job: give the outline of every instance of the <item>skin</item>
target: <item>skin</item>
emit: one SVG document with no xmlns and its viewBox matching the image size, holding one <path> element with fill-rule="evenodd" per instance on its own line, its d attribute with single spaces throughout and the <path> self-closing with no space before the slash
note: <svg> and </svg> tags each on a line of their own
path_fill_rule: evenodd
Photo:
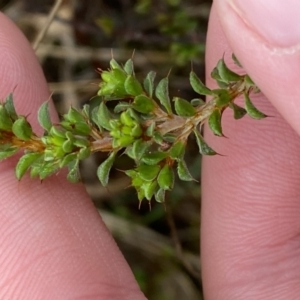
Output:
<svg viewBox="0 0 300 300">
<path fill-rule="evenodd" d="M 261 110 L 272 117 L 259 121 L 247 118 L 235 122 L 230 111 L 226 112 L 222 121 L 226 138 L 213 137 L 209 130 L 205 132 L 207 142 L 223 156 L 205 157 L 203 161 L 202 180 L 203 195 L 202 202 L 201 252 L 203 285 L 206 300 L 261 299 L 298 299 L 300 294 L 300 185 L 299 150 L 300 116 L 299 96 L 300 55 L 293 36 L 286 41 L 268 39 L 271 33 L 264 34 L 255 30 L 224 0 L 215 0 L 211 13 L 207 43 L 207 72 L 209 73 L 224 53 L 227 62 L 233 50 L 246 70 L 264 93 L 254 96 L 253 101 Z M 14 158 L 1 162 L 0 263 L 3 270 L 0 275 L 0 299 L 145 299 L 139 289 L 127 264 L 81 185 L 73 185 L 66 182 L 65 176 L 61 173 L 46 180 L 41 184 L 25 177 L 19 184 L 13 174 Z M 24 114 L 37 111 L 39 105 L 50 96 L 40 67 L 27 41 L 15 26 L 4 16 L 0 14 L 0 98 L 14 90 L 17 111 Z M 31 113 L 27 119 L 37 128 L 36 113 Z M 297 1 L 289 0 L 294 11 L 300 11 Z M 257 18 L 267 18 L 268 9 L 262 10 Z M 208 76 L 207 84 L 211 87 L 216 87 Z M 293 31 L 285 30 L 287 36 Z"/>
</svg>

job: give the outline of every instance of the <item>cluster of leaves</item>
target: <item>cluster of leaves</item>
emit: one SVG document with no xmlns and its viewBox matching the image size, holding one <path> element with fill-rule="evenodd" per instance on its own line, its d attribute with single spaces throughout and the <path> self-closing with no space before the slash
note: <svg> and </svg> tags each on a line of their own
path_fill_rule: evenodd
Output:
<svg viewBox="0 0 300 300">
<path fill-rule="evenodd" d="M 98 168 L 97 174 L 100 181 L 105 187 L 108 183 L 110 171 L 119 154 L 126 155 L 135 161 L 135 167 L 124 172 L 131 178 L 132 185 L 136 190 L 140 201 L 145 198 L 150 201 L 153 197 L 159 202 L 164 202 L 166 191 L 173 189 L 175 172 L 181 180 L 188 181 L 194 180 L 189 172 L 184 159 L 186 145 L 190 135 L 194 133 L 201 155 L 213 155 L 218 154 L 205 142 L 201 133 L 202 125 L 207 121 L 209 127 L 216 136 L 223 136 L 221 120 L 224 110 L 229 107 L 233 110 L 235 119 L 239 119 L 247 114 L 256 120 L 266 117 L 252 103 L 249 96 L 251 92 L 258 92 L 258 89 L 248 75 L 240 75 L 230 70 L 222 58 L 211 74 L 220 87 L 212 90 L 205 86 L 193 71 L 190 74 L 190 84 L 199 97 L 190 101 L 177 97 L 170 98 L 168 86 L 168 76 L 155 83 L 156 72 L 150 71 L 142 83 L 135 77 L 133 61 L 130 59 L 122 66 L 112 59 L 108 70 L 104 71 L 100 70 L 101 78 L 98 94 L 99 103 L 93 106 L 86 104 L 80 112 L 71 107 L 58 124 L 52 124 L 49 114 L 48 102 L 44 103 L 38 111 L 38 120 L 44 131 L 44 136 L 38 137 L 33 131 L 25 116 L 16 114 L 11 94 L 0 107 L 0 160 L 11 156 L 19 150 L 25 151 L 16 166 L 16 176 L 19 180 L 30 169 L 30 176 L 43 179 L 66 166 L 69 171 L 67 178 L 73 182 L 79 181 L 78 168 L 79 161 L 88 157 L 91 153 L 100 151 L 109 153 L 108 157 Z M 235 98 L 244 95 L 244 108 L 235 104 Z M 199 96 L 207 96 L 210 101 L 204 102 Z M 239 64 L 234 56 L 235 63 Z"/>
</svg>

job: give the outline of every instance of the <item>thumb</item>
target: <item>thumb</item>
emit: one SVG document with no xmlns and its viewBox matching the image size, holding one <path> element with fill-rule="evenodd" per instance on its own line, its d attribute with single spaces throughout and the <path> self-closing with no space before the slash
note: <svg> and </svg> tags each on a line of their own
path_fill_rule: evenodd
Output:
<svg viewBox="0 0 300 300">
<path fill-rule="evenodd" d="M 298 24 L 300 16 L 300 2 L 297 0 L 289 0 L 285 1 L 277 0 L 255 0 L 246 2 L 241 0 L 217 0 L 215 4 L 226 36 L 234 52 L 247 72 L 262 91 L 292 127 L 300 134 L 300 108 L 299 104 L 300 98 L 300 88 L 299 84 L 300 66 L 300 28 Z"/>
</svg>

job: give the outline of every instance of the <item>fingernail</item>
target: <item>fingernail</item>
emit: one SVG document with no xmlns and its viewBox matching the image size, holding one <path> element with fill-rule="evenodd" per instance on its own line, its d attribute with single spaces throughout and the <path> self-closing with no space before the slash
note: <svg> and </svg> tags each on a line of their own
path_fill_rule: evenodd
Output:
<svg viewBox="0 0 300 300">
<path fill-rule="evenodd" d="M 300 18 L 300 0 L 252 0 L 248 1 L 240 0 L 228 0 L 228 2 L 236 12 L 244 21 L 248 26 L 266 41 L 273 46 L 284 47 L 292 47 L 300 44 L 300 28 L 299 24 Z"/>
</svg>

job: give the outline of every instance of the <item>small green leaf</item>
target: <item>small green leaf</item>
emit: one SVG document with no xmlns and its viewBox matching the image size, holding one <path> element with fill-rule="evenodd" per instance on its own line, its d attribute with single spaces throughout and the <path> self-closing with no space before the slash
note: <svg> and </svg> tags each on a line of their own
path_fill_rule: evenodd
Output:
<svg viewBox="0 0 300 300">
<path fill-rule="evenodd" d="M 64 119 L 72 123 L 83 122 L 85 122 L 85 119 L 83 115 L 78 111 L 75 108 L 71 107 L 70 107 L 67 114 L 64 115 Z"/>
<path fill-rule="evenodd" d="M 239 106 L 234 103 L 232 103 L 228 106 L 232 109 L 233 109 L 234 115 L 234 119 L 238 120 L 239 119 L 240 119 L 247 114 L 247 111 L 243 108 Z"/>
<path fill-rule="evenodd" d="M 177 171 L 179 179 L 185 181 L 193 181 L 195 180 L 190 173 L 185 162 L 182 160 L 178 162 L 177 167 Z"/>
<path fill-rule="evenodd" d="M 220 59 L 217 65 L 218 72 L 221 78 L 222 79 L 226 82 L 234 82 L 238 81 L 242 79 L 242 76 L 234 72 L 228 68 L 224 60 L 224 58 L 223 58 L 221 59 Z"/>
<path fill-rule="evenodd" d="M 155 127 L 156 125 L 154 121 L 153 121 L 148 127 L 146 130 L 146 134 L 148 137 L 152 137 L 154 133 Z"/>
<path fill-rule="evenodd" d="M 109 121 L 112 119 L 111 114 L 104 102 L 101 102 L 100 106 L 99 104 L 98 112 L 96 118 L 97 118 L 97 122 L 94 122 L 98 125 L 99 123 L 99 125 L 107 130 L 111 130 L 111 126 L 109 125 Z"/>
<path fill-rule="evenodd" d="M 170 102 L 168 85 L 169 85 L 167 76 L 166 78 L 163 78 L 158 84 L 156 88 L 155 93 L 156 97 L 158 98 L 160 102 L 166 109 L 168 113 L 168 114 L 172 114 L 171 104 Z"/>
<path fill-rule="evenodd" d="M 155 181 L 151 181 L 153 182 L 147 182 L 143 184 L 141 188 L 143 189 L 144 193 L 144 197 L 148 200 L 150 201 L 155 193 L 157 188 L 157 182 Z"/>
<path fill-rule="evenodd" d="M 49 132 L 52 126 L 52 124 L 49 111 L 49 102 L 44 102 L 40 107 L 38 111 L 38 119 L 39 123 L 41 126 L 45 131 Z"/>
<path fill-rule="evenodd" d="M 13 123 L 12 130 L 16 137 L 17 137 L 22 140 L 28 140 L 31 138 L 33 131 L 32 133 L 32 128 L 31 126 L 24 116 L 19 116 L 19 118 Z"/>
<path fill-rule="evenodd" d="M 79 162 L 78 160 L 74 160 L 68 164 L 68 168 L 69 172 L 68 171 L 67 178 L 69 182 L 75 183 L 79 181 L 80 179 L 80 175 L 78 165 L 79 167 Z"/>
<path fill-rule="evenodd" d="M 228 105 L 232 99 L 232 98 L 228 90 L 224 89 L 216 89 L 212 91 L 217 97 L 216 98 L 216 105 L 220 108 L 228 106 Z"/>
<path fill-rule="evenodd" d="M 247 112 L 247 113 L 251 118 L 256 119 L 261 119 L 266 117 L 268 116 L 258 110 L 253 104 L 250 99 L 248 94 L 246 93 L 244 93 L 245 104 L 245 108 Z"/>
<path fill-rule="evenodd" d="M 199 152 L 203 155 L 216 155 L 217 153 L 210 147 L 207 144 L 204 140 L 200 133 L 195 129 L 194 132 L 199 150 Z"/>
<path fill-rule="evenodd" d="M 244 77 L 244 81 L 246 85 L 247 88 L 252 87 L 252 91 L 255 93 L 261 92 L 260 91 L 260 90 L 250 77 L 249 75 L 245 75 Z"/>
<path fill-rule="evenodd" d="M 221 117 L 222 115 L 220 111 L 221 110 L 215 109 L 209 117 L 208 122 L 208 124 L 213 133 L 218 136 L 223 136 L 221 122 Z"/>
<path fill-rule="evenodd" d="M 132 104 L 127 102 L 123 102 L 121 101 L 115 106 L 114 111 L 114 112 L 118 114 L 119 113 L 123 112 L 123 111 L 127 110 L 127 109 L 132 107 Z"/>
<path fill-rule="evenodd" d="M 39 178 L 42 180 L 56 172 L 59 168 L 59 165 L 57 163 L 49 162 L 47 164 L 46 162 L 40 170 L 39 173 Z"/>
<path fill-rule="evenodd" d="M 184 156 L 185 148 L 186 144 L 182 141 L 178 141 L 173 145 L 169 151 L 169 154 L 172 159 L 180 159 Z"/>
<path fill-rule="evenodd" d="M 191 72 L 190 73 L 190 84 L 195 92 L 201 95 L 212 95 L 212 93 L 210 89 L 204 85 L 204 84 L 193 71 Z"/>
<path fill-rule="evenodd" d="M 237 58 L 233 52 L 232 54 L 232 58 L 235 64 L 238 66 L 242 68 L 242 66 L 238 59 Z"/>
<path fill-rule="evenodd" d="M 137 96 L 143 93 L 143 89 L 139 81 L 132 75 L 128 75 L 126 79 L 124 85 L 125 89 L 127 94 L 135 96 Z"/>
<path fill-rule="evenodd" d="M 4 105 L 7 112 L 13 121 L 17 119 L 18 117 L 18 116 L 15 109 L 13 101 L 13 95 L 12 93 L 8 95 L 5 100 Z"/>
<path fill-rule="evenodd" d="M 158 152 L 149 153 L 144 155 L 141 160 L 144 163 L 148 165 L 155 165 L 162 161 L 164 159 L 168 156 L 168 154 L 164 152 L 162 152 L 156 151 Z"/>
<path fill-rule="evenodd" d="M 15 147 L 11 147 L 4 150 L 1 150 L 0 153 L 0 160 L 2 160 L 14 155 L 14 154 L 18 152 L 19 148 Z"/>
<path fill-rule="evenodd" d="M 205 101 L 201 99 L 197 98 L 196 99 L 192 99 L 190 103 L 191 103 L 192 106 L 197 107 L 201 106 L 205 104 Z"/>
<path fill-rule="evenodd" d="M 76 160 L 77 157 L 77 153 L 72 153 L 65 155 L 63 159 L 60 161 L 59 166 L 61 168 L 65 166 L 70 164 L 72 161 Z"/>
<path fill-rule="evenodd" d="M 106 160 L 101 164 L 100 165 L 97 170 L 97 174 L 98 178 L 103 186 L 107 186 L 109 179 L 109 175 L 111 168 L 112 167 L 116 156 L 116 152 L 112 152 Z"/>
<path fill-rule="evenodd" d="M 20 158 L 15 168 L 15 174 L 18 180 L 20 180 L 24 175 L 30 166 L 38 159 L 44 154 L 41 153 L 26 153 Z"/>
<path fill-rule="evenodd" d="M 151 143 L 141 140 L 143 139 L 137 139 L 133 144 L 132 148 L 132 152 L 134 159 L 139 161 L 144 155 L 147 149 L 149 148 L 150 144 Z"/>
<path fill-rule="evenodd" d="M 70 140 L 66 140 L 62 145 L 62 149 L 65 153 L 69 153 L 72 152 L 73 148 L 73 144 Z"/>
<path fill-rule="evenodd" d="M 154 81 L 156 74 L 155 72 L 151 71 L 147 74 L 147 75 L 145 79 L 143 84 L 146 92 L 147 92 L 148 96 L 152 98 L 154 89 Z"/>
<path fill-rule="evenodd" d="M 78 159 L 81 160 L 88 158 L 91 154 L 91 152 L 90 148 L 81 148 L 78 153 L 77 156 Z"/>
<path fill-rule="evenodd" d="M 134 67 L 132 59 L 128 59 L 130 60 L 127 60 L 124 66 L 124 70 L 128 75 L 132 75 L 134 70 Z"/>
<path fill-rule="evenodd" d="M 170 190 L 173 188 L 174 182 L 174 173 L 172 169 L 166 164 L 161 170 L 158 175 L 157 180 L 159 187 L 165 190 Z"/>
<path fill-rule="evenodd" d="M 177 97 L 174 98 L 175 104 L 175 109 L 176 113 L 180 116 L 189 117 L 193 116 L 196 114 L 196 110 L 195 109 L 192 105 L 191 103 L 184 99 Z"/>
<path fill-rule="evenodd" d="M 112 58 L 110 61 L 110 67 L 113 69 L 117 69 L 122 70 L 122 68 L 116 60 Z"/>
<path fill-rule="evenodd" d="M 11 131 L 13 123 L 5 107 L 1 104 L 0 105 L 0 130 L 2 130 Z"/>
<path fill-rule="evenodd" d="M 140 164 L 142 165 L 138 166 L 137 171 L 139 175 L 139 177 L 146 181 L 153 181 L 157 176 L 160 170 L 160 166 L 156 165 L 152 165 Z"/>
<path fill-rule="evenodd" d="M 135 97 L 132 106 L 135 110 L 141 113 L 147 114 L 152 112 L 155 107 L 155 105 L 153 102 L 153 100 L 144 95 L 139 95 Z"/>
<path fill-rule="evenodd" d="M 164 203 L 165 201 L 165 190 L 161 188 L 155 193 L 155 198 L 158 203 Z"/>
</svg>

